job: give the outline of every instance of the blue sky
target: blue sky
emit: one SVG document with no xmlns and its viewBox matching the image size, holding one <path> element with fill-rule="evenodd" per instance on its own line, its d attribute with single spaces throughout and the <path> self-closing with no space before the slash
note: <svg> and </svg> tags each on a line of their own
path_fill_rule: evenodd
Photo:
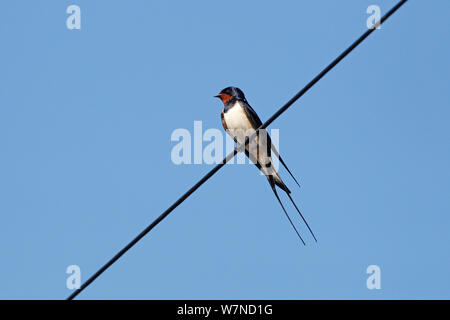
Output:
<svg viewBox="0 0 450 320">
<path fill-rule="evenodd" d="M 67 266 L 80 265 L 83 282 L 209 170 L 213 165 L 175 165 L 171 160 L 171 133 L 178 128 L 193 129 L 194 120 L 201 120 L 204 128 L 220 128 L 220 102 L 211 96 L 230 84 L 240 87 L 264 122 L 366 29 L 367 7 L 377 3 L 383 14 L 395 4 L 394 0 L 302 1 L 113 1 L 4 1 L 1 5 L 0 34 L 2 39 L 0 89 L 0 299 L 64 299 L 72 292 L 66 288 Z M 280 130 L 280 151 L 303 187 L 297 188 L 284 169 L 280 171 L 320 241 L 315 244 L 290 204 L 287 208 L 309 245 L 301 246 L 264 179 L 252 165 L 230 165 L 221 170 L 79 296 L 87 299 L 450 299 L 450 175 L 449 120 L 450 30 L 445 13 L 450 11 L 449 0 L 410 1 L 270 127 Z M 366 289 L 366 267 L 377 264 L 381 269 L 381 290 Z M 72 4 L 81 6 L 81 30 L 66 29 L 67 7 Z"/>
</svg>

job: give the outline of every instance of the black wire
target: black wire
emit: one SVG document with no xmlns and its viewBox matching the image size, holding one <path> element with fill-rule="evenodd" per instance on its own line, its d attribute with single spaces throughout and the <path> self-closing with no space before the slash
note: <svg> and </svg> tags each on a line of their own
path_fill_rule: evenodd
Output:
<svg viewBox="0 0 450 320">
<path fill-rule="evenodd" d="M 218 164 L 193 186 L 146 228 L 136 237 L 93 275 L 68 297 L 67 300 L 71 300 L 74 298 L 89 285 L 124 254 L 168 215 L 194 192 L 218 171 L 229 161 L 236 155 L 242 146 L 243 145 L 236 147 L 233 152 L 227 155 L 222 162 Z M 271 117 L 257 129 L 263 129 L 268 126 L 285 111 L 297 100 L 303 95 L 346 56 L 376 29 L 376 26 L 367 31 L 333 61 L 291 99 L 283 106 Z M 385 22 L 388 18 L 404 4 L 408 0 L 401 0 L 388 12 L 380 19 L 380 25 Z M 244 144 L 247 145 L 250 139 L 252 139 L 255 134 L 253 134 L 245 140 Z"/>
</svg>

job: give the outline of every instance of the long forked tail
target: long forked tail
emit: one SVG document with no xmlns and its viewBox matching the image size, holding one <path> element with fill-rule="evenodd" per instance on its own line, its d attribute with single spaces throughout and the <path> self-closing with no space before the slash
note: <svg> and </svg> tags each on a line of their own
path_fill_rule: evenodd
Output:
<svg viewBox="0 0 450 320">
<path fill-rule="evenodd" d="M 279 176 L 270 175 L 272 176 L 267 176 L 272 187 L 272 183 L 274 186 L 271 188 L 274 189 L 276 184 L 277 187 L 278 186 L 287 194 L 290 200 L 299 214 L 305 224 L 316 242 L 317 242 L 317 239 L 314 234 L 308 223 L 301 212 L 290 194 L 291 193 L 287 186 L 284 183 Z M 277 197 L 278 199 L 278 195 L 276 193 Z"/>
<path fill-rule="evenodd" d="M 303 245 L 307 245 L 306 244 L 296 228 L 284 207 L 278 195 L 275 187 L 275 183 L 273 177 L 274 176 L 268 176 L 270 185 L 274 193 L 284 212 L 290 223 L 297 234 Z"/>
<path fill-rule="evenodd" d="M 314 234 L 306 220 L 301 212 L 298 208 L 290 194 L 291 193 L 287 193 L 287 194 L 297 211 L 306 225 L 313 237 L 316 242 L 317 242 L 317 240 Z"/>
</svg>

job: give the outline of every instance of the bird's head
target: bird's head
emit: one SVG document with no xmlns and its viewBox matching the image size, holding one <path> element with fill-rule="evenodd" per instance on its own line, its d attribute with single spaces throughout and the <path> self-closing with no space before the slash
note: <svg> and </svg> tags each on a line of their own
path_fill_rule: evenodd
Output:
<svg viewBox="0 0 450 320">
<path fill-rule="evenodd" d="M 239 88 L 235 87 L 228 87 L 220 91 L 221 92 L 213 97 L 215 97 L 220 98 L 225 106 L 230 104 L 238 100 L 242 101 L 246 101 L 246 99 L 244 93 Z"/>
</svg>

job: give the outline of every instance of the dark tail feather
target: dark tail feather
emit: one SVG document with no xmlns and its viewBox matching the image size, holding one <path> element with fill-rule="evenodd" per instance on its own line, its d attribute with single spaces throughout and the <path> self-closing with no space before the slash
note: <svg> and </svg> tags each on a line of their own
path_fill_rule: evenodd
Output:
<svg viewBox="0 0 450 320">
<path fill-rule="evenodd" d="M 288 196 L 296 209 L 306 225 L 307 226 L 315 241 L 317 242 L 317 240 L 314 234 L 311 229 L 306 220 L 298 208 L 294 201 L 289 193 L 287 193 Z"/>
<path fill-rule="evenodd" d="M 275 185 L 279 187 L 288 194 L 292 193 L 291 192 L 287 186 L 284 183 L 279 176 L 275 178 L 274 176 L 271 176 Z M 270 180 L 269 178 L 269 182 L 270 184 Z"/>
<path fill-rule="evenodd" d="M 305 246 L 306 244 L 303 239 L 300 235 L 293 223 L 291 219 L 287 213 L 278 195 L 276 190 L 274 180 L 272 176 L 268 176 L 270 185 L 274 193 L 284 212 L 290 223 L 294 229 L 300 239 Z M 288 193 L 287 193 L 288 195 L 290 194 Z"/>
<path fill-rule="evenodd" d="M 296 179 L 287 166 L 281 157 L 282 156 L 278 156 L 279 159 L 282 164 L 285 168 L 296 183 L 300 188 L 300 185 Z"/>
</svg>

